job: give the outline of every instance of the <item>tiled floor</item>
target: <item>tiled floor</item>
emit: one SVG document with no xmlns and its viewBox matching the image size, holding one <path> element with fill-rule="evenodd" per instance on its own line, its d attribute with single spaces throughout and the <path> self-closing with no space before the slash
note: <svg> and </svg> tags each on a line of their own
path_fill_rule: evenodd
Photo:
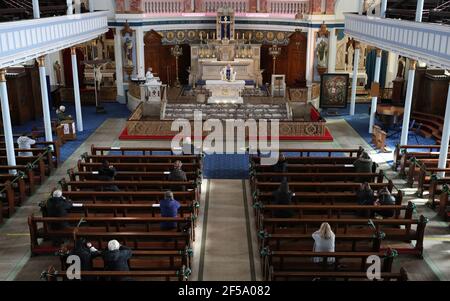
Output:
<svg viewBox="0 0 450 301">
<path fill-rule="evenodd" d="M 197 220 L 196 237 L 194 245 L 194 263 L 191 280 L 244 280 L 261 279 L 259 258 L 256 240 L 256 230 L 250 200 L 248 183 L 238 180 L 208 180 L 204 180 L 202 186 L 201 213 Z M 48 196 L 51 190 L 65 174 L 67 169 L 74 166 L 82 152 L 88 151 L 91 144 L 119 146 L 166 146 L 170 143 L 166 141 L 119 141 L 117 138 L 125 123 L 125 119 L 109 119 L 90 137 L 77 150 L 58 170 L 17 213 L 0 228 L 0 280 L 39 280 L 40 273 L 51 264 L 59 266 L 58 258 L 51 256 L 40 256 L 30 258 L 28 229 L 25 218 L 30 214 L 38 212 L 37 204 Z M 431 218 L 426 232 L 424 261 L 411 256 L 400 256 L 396 262 L 396 267 L 405 266 L 412 280 L 450 280 L 450 236 L 447 224 L 434 217 L 435 213 L 423 205 L 424 200 L 414 199 L 417 204 L 418 214 L 423 214 Z M 347 148 L 361 146 L 370 149 L 369 145 L 343 119 L 331 119 L 327 124 L 336 141 L 330 142 L 282 142 L 280 147 L 311 148 Z M 396 178 L 396 174 L 388 170 L 389 166 L 385 162 L 389 156 L 371 151 L 372 156 L 387 172 L 389 177 L 393 177 L 396 184 L 400 189 L 405 182 Z M 412 194 L 405 199 L 413 199 Z"/>
</svg>

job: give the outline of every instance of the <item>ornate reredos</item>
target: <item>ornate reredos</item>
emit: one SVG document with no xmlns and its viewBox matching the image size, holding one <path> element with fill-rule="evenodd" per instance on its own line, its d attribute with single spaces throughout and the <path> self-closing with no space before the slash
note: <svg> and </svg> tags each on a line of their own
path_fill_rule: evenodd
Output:
<svg viewBox="0 0 450 301">
<path fill-rule="evenodd" d="M 229 7 L 222 7 L 217 11 L 216 24 L 216 34 L 217 40 L 221 40 L 221 41 L 226 43 L 230 40 L 234 40 L 235 32 L 235 14 L 233 9 Z"/>
</svg>

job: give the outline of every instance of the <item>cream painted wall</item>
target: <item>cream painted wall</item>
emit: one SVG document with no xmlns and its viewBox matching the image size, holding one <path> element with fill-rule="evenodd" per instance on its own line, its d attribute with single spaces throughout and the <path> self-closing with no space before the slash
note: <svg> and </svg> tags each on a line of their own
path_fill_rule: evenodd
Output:
<svg viewBox="0 0 450 301">
<path fill-rule="evenodd" d="M 53 66 L 56 61 L 58 61 L 61 66 L 61 72 L 62 82 L 64 85 L 64 79 L 63 64 L 61 55 L 59 51 L 58 52 L 54 52 L 47 55 L 45 60 L 46 74 L 50 76 L 50 81 L 51 85 L 55 85 L 57 84 L 56 75 L 54 71 Z"/>
<path fill-rule="evenodd" d="M 360 0 L 337 0 L 335 6 L 335 14 L 336 20 L 340 20 L 343 21 L 344 19 L 344 13 L 347 13 L 358 12 L 360 5 Z"/>
<path fill-rule="evenodd" d="M 109 11 L 109 16 L 110 18 L 114 16 L 115 14 L 115 1 L 113 0 L 91 0 L 89 1 L 94 1 L 94 9 L 97 10 Z"/>
</svg>

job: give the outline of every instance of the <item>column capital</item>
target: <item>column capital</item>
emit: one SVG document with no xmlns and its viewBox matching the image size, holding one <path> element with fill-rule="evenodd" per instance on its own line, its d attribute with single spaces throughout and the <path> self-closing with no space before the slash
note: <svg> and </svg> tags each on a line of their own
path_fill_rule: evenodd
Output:
<svg viewBox="0 0 450 301">
<path fill-rule="evenodd" d="M 0 82 L 6 82 L 6 69 L 0 69 Z"/>
<path fill-rule="evenodd" d="M 376 51 L 376 55 L 377 57 L 381 57 L 382 55 L 382 49 L 378 49 L 377 47 Z"/>
<path fill-rule="evenodd" d="M 412 59 L 410 61 L 410 65 L 409 70 L 416 70 L 417 61 Z"/>
<path fill-rule="evenodd" d="M 71 55 L 76 55 L 76 47 L 72 47 L 70 48 L 71 50 Z"/>
<path fill-rule="evenodd" d="M 45 55 L 43 56 L 41 56 L 36 59 L 38 63 L 39 68 L 40 67 L 44 67 L 45 65 Z"/>
<path fill-rule="evenodd" d="M 360 49 L 360 42 L 355 40 L 353 40 L 354 49 Z"/>
</svg>

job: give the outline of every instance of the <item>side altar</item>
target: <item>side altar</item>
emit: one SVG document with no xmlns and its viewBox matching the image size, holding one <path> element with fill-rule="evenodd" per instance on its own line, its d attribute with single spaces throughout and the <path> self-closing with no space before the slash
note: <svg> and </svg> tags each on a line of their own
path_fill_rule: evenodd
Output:
<svg viewBox="0 0 450 301">
<path fill-rule="evenodd" d="M 262 71 L 260 68 L 261 44 L 250 44 L 251 36 L 249 35 L 246 40 L 244 36 L 240 37 L 235 35 L 235 18 L 233 9 L 224 7 L 218 10 L 216 21 L 216 31 L 211 40 L 208 34 L 206 37 L 200 36 L 200 44 L 195 45 L 191 45 L 191 67 L 189 79 L 189 84 L 193 85 L 199 81 L 214 80 L 220 80 L 220 71 L 226 66 L 230 65 L 236 72 L 236 80 L 250 81 L 255 85 L 262 85 Z"/>
</svg>

